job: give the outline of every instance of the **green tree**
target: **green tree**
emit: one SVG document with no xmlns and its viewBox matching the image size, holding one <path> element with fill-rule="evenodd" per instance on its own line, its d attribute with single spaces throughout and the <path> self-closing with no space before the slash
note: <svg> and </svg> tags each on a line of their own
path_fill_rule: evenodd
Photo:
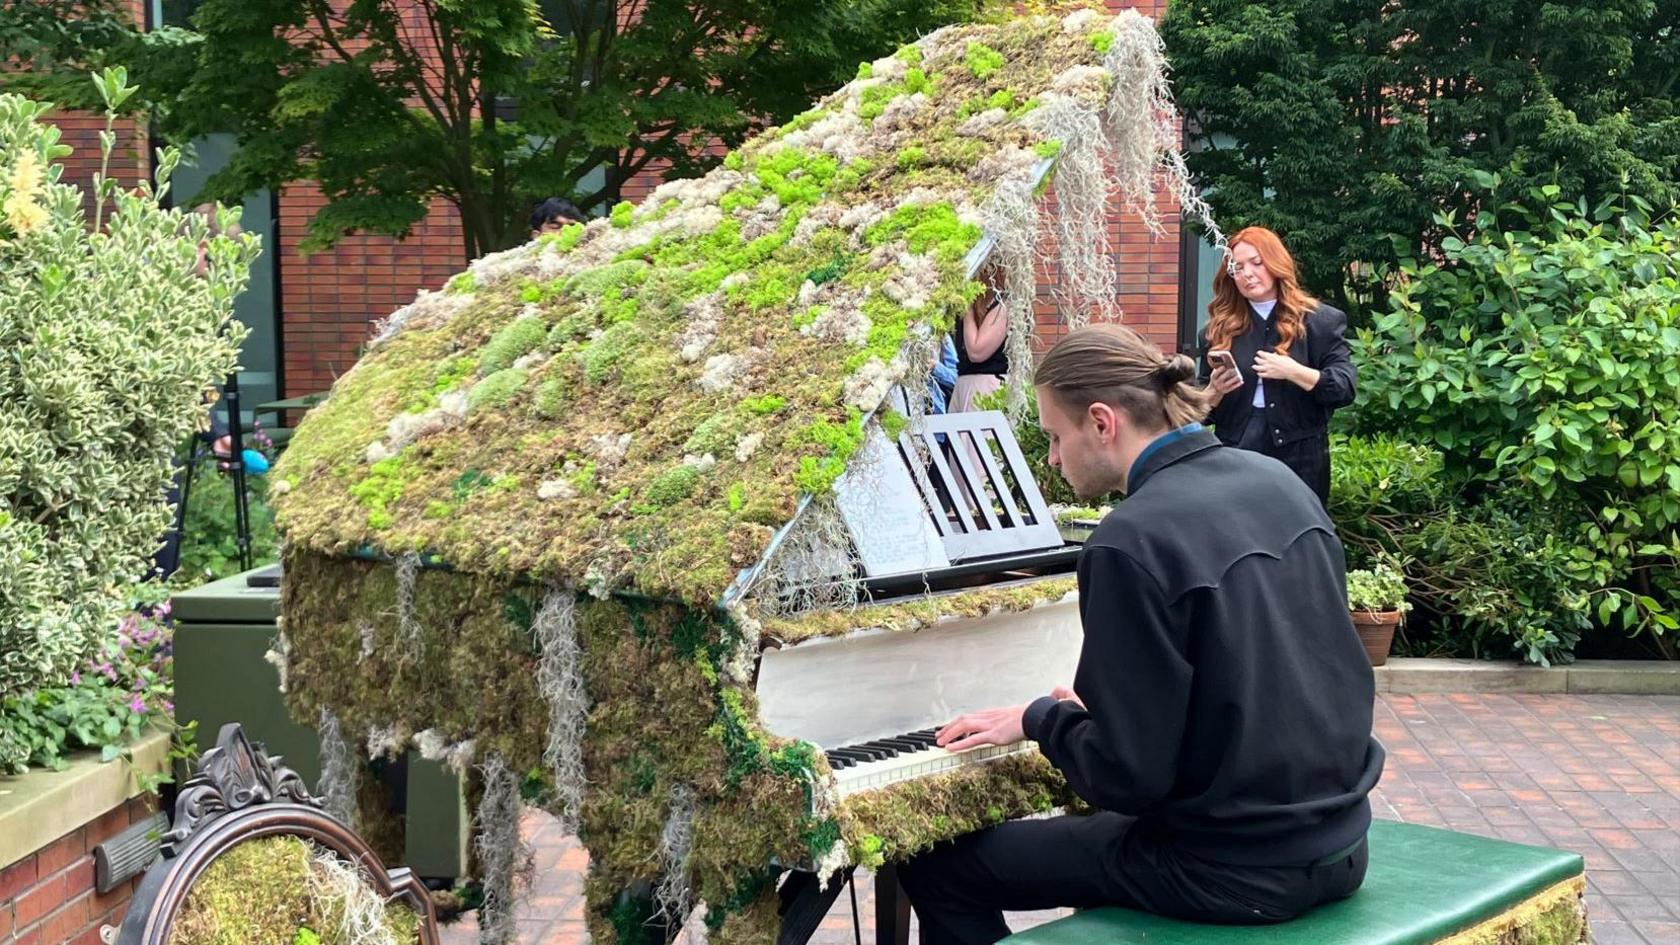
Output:
<svg viewBox="0 0 1680 945">
<path fill-rule="evenodd" d="M 973 17 L 981 0 L 839 0 L 819 4 L 774 0 L 404 0 L 205 0 L 192 20 L 200 35 L 195 70 L 162 128 L 176 138 L 232 131 L 240 146 L 236 159 L 209 182 L 207 195 L 226 199 L 294 179 L 318 182 L 329 201 L 312 220 L 307 247 L 324 248 L 352 230 L 401 235 L 426 215 L 431 200 L 441 197 L 460 210 L 467 258 L 523 241 L 530 202 L 548 195 L 567 195 L 586 210 L 617 202 L 624 182 L 650 167 L 674 176 L 702 172 L 718 159 L 698 146 L 714 139 L 732 147 L 756 129 L 803 111 L 812 97 L 851 78 L 858 61 L 879 56 L 932 27 Z"/>
<path fill-rule="evenodd" d="M 1480 209 L 1526 200 L 1535 187 L 1551 184 L 1594 203 L 1606 195 L 1637 194 L 1660 208 L 1674 205 L 1680 173 L 1680 117 L 1673 98 L 1680 69 L 1680 5 L 1668 0 L 1404 0 L 1174 0 L 1162 21 L 1180 104 L 1207 146 L 1190 157 L 1190 166 L 1210 189 L 1209 202 L 1226 228 L 1259 223 L 1279 231 L 1298 255 L 1312 288 L 1338 301 L 1383 306 L 1383 277 L 1402 257 L 1436 255 L 1449 230 L 1434 223 L 1440 212 L 1488 226 L 1512 222 L 1496 212 L 1479 217 Z M 1498 174 L 1502 186 L 1489 196 L 1470 185 L 1477 171 Z"/>
<path fill-rule="evenodd" d="M 126 0 L 0 0 L 0 59 L 9 65 L 0 72 L 0 88 L 40 101 L 50 101 L 63 108 L 100 112 L 106 107 L 89 78 L 108 66 L 122 65 L 130 77 L 144 83 L 145 92 L 124 105 L 129 111 L 145 103 L 163 107 L 169 99 L 153 95 L 155 89 L 179 89 L 184 83 L 198 37 L 187 30 L 164 28 L 143 32 L 137 29 Z"/>
</svg>

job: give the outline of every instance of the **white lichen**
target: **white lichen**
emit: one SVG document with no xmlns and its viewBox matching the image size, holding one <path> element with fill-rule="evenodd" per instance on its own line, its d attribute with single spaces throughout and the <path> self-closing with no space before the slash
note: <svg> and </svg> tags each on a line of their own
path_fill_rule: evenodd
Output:
<svg viewBox="0 0 1680 945">
<path fill-rule="evenodd" d="M 415 588 L 420 570 L 420 559 L 417 553 L 409 552 L 398 558 L 395 564 L 396 596 L 399 653 L 403 659 L 411 661 L 418 660 L 422 654 L 422 633 L 415 605 Z"/>
<path fill-rule="evenodd" d="M 735 461 L 746 463 L 763 442 L 764 434 L 760 432 L 750 432 L 742 435 L 738 438 L 734 452 Z"/>
</svg>

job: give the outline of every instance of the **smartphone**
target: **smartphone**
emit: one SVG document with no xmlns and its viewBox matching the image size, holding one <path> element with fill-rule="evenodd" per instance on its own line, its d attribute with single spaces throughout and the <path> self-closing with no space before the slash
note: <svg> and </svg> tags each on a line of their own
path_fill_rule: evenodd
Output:
<svg viewBox="0 0 1680 945">
<path fill-rule="evenodd" d="M 1236 374 L 1237 379 L 1241 382 L 1243 377 L 1230 350 L 1218 349 L 1208 351 L 1207 358 L 1211 369 L 1222 366 L 1227 367 Z"/>
</svg>

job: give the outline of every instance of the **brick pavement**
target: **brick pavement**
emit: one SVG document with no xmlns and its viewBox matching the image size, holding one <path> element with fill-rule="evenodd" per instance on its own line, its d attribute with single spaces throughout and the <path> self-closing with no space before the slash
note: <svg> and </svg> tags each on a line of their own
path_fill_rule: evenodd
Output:
<svg viewBox="0 0 1680 945">
<path fill-rule="evenodd" d="M 1373 803 L 1376 816 L 1576 851 L 1585 857 L 1589 881 L 1589 914 L 1597 945 L 1680 945 L 1680 697 L 1621 696 L 1455 694 L 1381 697 L 1374 726 L 1390 755 Z M 588 938 L 582 916 L 582 875 L 587 855 L 544 814 L 528 813 L 523 832 L 534 848 L 536 868 L 532 889 L 519 909 L 520 945 L 582 945 Z M 816 945 L 847 945 L 853 941 L 850 899 L 843 893 L 812 942 Z M 860 877 L 857 892 L 865 942 L 873 935 L 873 889 L 867 877 Z M 476 926 L 470 916 L 444 930 L 444 945 L 468 945 L 476 940 Z M 1017 929 L 1057 915 L 1052 912 L 1011 915 Z"/>
</svg>

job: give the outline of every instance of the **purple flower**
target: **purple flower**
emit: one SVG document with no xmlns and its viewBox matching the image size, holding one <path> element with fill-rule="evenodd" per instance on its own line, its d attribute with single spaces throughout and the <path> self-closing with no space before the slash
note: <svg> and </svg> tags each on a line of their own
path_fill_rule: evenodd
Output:
<svg viewBox="0 0 1680 945">
<path fill-rule="evenodd" d="M 73 671 L 70 677 L 70 682 L 72 686 L 77 686 L 81 685 L 81 677 L 79 671 Z"/>
<path fill-rule="evenodd" d="M 128 704 L 129 710 L 135 713 L 141 713 L 145 711 L 145 706 L 142 697 L 137 694 Z"/>
<path fill-rule="evenodd" d="M 174 705 L 172 701 L 167 700 L 163 703 L 164 711 L 172 714 L 174 711 Z"/>
</svg>

